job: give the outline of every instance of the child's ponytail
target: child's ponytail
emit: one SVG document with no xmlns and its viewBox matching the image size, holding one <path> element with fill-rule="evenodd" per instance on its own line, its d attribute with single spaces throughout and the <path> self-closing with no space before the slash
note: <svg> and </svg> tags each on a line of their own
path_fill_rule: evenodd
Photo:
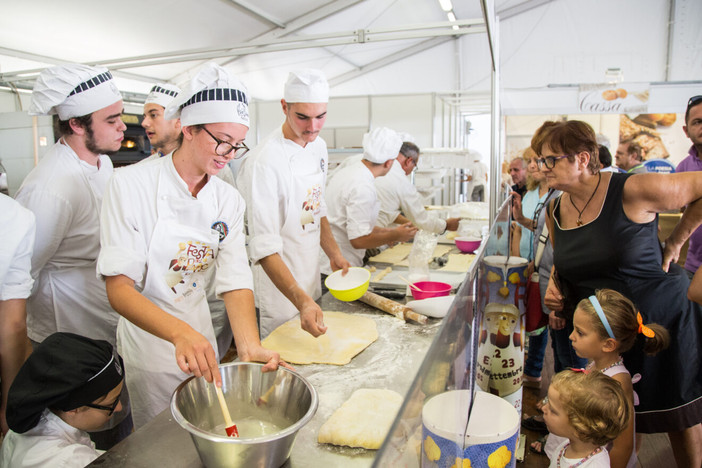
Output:
<svg viewBox="0 0 702 468">
<path fill-rule="evenodd" d="M 640 313 L 637 313 L 638 328 L 638 332 L 644 336 L 644 352 L 649 355 L 653 355 L 665 349 L 669 346 L 670 339 L 669 332 L 662 326 L 655 323 L 644 325 L 642 317 Z"/>
</svg>

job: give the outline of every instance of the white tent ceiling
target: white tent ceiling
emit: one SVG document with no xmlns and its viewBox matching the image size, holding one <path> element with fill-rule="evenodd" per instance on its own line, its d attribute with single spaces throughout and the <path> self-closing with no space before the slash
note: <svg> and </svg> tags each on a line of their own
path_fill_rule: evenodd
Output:
<svg viewBox="0 0 702 468">
<path fill-rule="evenodd" d="M 332 96 L 426 92 L 484 92 L 490 88 L 490 54 L 483 25 L 466 25 L 453 30 L 437 0 L 123 0 L 113 3 L 90 0 L 0 0 L 0 85 L 31 86 L 32 71 L 61 62 L 103 63 L 115 72 L 121 91 L 143 96 L 155 81 L 183 82 L 205 59 L 214 59 L 228 67 L 246 83 L 255 99 L 279 99 L 288 70 L 302 67 L 322 68 L 332 83 Z M 507 88 L 541 87 L 556 83 L 603 82 L 607 68 L 622 68 L 625 81 L 686 81 L 702 79 L 702 28 L 702 2 L 693 0 L 496 0 L 495 9 L 500 19 L 499 40 L 502 87 Z M 480 0 L 453 0 L 453 10 L 458 20 L 482 20 Z M 18 71 L 30 71 L 24 82 Z"/>
</svg>

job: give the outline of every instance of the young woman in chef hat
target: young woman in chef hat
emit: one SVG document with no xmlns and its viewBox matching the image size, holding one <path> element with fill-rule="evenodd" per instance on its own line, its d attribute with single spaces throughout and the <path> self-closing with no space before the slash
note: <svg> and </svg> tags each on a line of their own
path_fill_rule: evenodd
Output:
<svg viewBox="0 0 702 468">
<path fill-rule="evenodd" d="M 258 361 L 266 363 L 264 370 L 275 370 L 282 363 L 278 354 L 261 347 L 257 326 L 252 289 L 252 278 L 245 249 L 243 227 L 244 201 L 235 189 L 214 176 L 233 158 L 241 155 L 247 150 L 244 140 L 249 127 L 248 98 L 245 86 L 215 63 L 207 63 L 191 80 L 185 89 L 166 108 L 166 119 L 180 118 L 183 135 L 182 145 L 171 154 L 150 162 L 124 168 L 112 178 L 105 195 L 101 220 L 101 252 L 98 261 L 98 273 L 105 278 L 108 296 L 113 307 L 122 316 L 118 326 L 118 346 L 124 358 L 135 428 L 139 428 L 168 407 L 172 392 L 190 373 L 221 386 L 216 343 L 206 299 L 207 269 L 216 267 L 215 285 L 217 293 L 225 302 L 239 355 L 243 361 Z"/>
</svg>

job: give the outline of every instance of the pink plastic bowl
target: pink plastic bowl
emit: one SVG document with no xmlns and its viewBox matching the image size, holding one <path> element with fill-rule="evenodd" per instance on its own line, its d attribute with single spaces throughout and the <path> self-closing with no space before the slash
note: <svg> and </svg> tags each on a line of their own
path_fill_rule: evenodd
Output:
<svg viewBox="0 0 702 468">
<path fill-rule="evenodd" d="M 419 281 L 412 284 L 423 291 L 419 291 L 414 288 L 410 287 L 411 292 L 414 299 L 418 300 L 449 295 L 452 288 L 450 284 L 441 282 L 429 281 Z"/>
<path fill-rule="evenodd" d="M 456 237 L 455 240 L 456 245 L 459 250 L 465 253 L 472 253 L 480 247 L 481 241 L 482 240 L 478 239 L 467 237 Z"/>
</svg>

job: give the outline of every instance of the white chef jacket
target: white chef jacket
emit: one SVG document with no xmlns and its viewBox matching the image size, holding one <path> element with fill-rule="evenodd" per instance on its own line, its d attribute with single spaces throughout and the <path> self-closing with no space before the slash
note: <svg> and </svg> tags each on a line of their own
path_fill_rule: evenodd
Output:
<svg viewBox="0 0 702 468">
<path fill-rule="evenodd" d="M 329 171 L 326 184 L 328 186 L 338 173 L 342 171 L 345 168 L 363 159 L 363 152 L 358 154 L 352 154 L 345 157 L 336 167 Z"/>
<path fill-rule="evenodd" d="M 192 280 L 178 286 L 178 296 L 174 290 L 172 308 L 160 306 L 167 312 L 185 321 L 209 340 L 217 352 L 211 318 L 206 302 L 207 281 L 214 281 L 217 296 L 236 289 L 253 289 L 253 282 L 244 245 L 243 218 L 245 206 L 242 198 L 234 188 L 215 177 L 210 178 L 194 199 L 174 167 L 171 154 L 156 160 L 123 168 L 116 172 L 107 189 L 103 206 L 101 241 L 102 248 L 97 265 L 98 274 L 104 276 L 125 275 L 134 281 L 137 290 L 144 291 L 147 298 L 163 303 L 163 297 L 149 297 L 148 284 L 158 284 L 167 290 L 169 264 L 187 248 L 189 234 L 183 234 L 186 230 L 215 234 L 216 225 L 229 231 L 212 252 L 217 275 L 203 282 Z M 132 404 L 135 429 L 168 407 L 173 389 L 188 376 L 177 367 L 174 345 L 147 332 L 121 317 L 117 333 L 119 351 L 125 362 L 126 380 Z M 188 205 L 187 220 L 181 212 L 176 220 L 180 224 L 174 230 L 154 234 L 169 216 L 163 211 L 164 205 L 175 211 L 184 206 Z M 163 258 L 152 258 L 152 254 L 162 247 L 167 252 Z M 192 286 L 192 295 L 186 296 L 179 294 Z M 187 255 L 186 262 L 195 258 Z"/>
<path fill-rule="evenodd" d="M 277 253 L 295 278 L 299 286 L 316 301 L 321 295 L 321 285 L 318 264 L 320 245 L 321 220 L 327 213 L 324 197 L 328 159 L 326 144 L 322 138 L 318 137 L 303 147 L 284 137 L 281 126 L 272 132 L 250 152 L 238 170 L 236 185 L 247 201 L 247 217 L 248 249 L 254 276 L 256 302 L 261 318 L 261 335 L 265 336 L 278 326 L 299 313 L 295 306 L 278 290 L 258 262 L 263 258 Z"/>
<path fill-rule="evenodd" d="M 16 195 L 16 200 L 34 213 L 36 220 L 36 236 L 32 259 L 32 276 L 35 280 L 34 290 L 27 304 L 27 325 L 29 339 L 40 342 L 56 331 L 71 332 L 95 339 L 102 339 L 114 344 L 118 316 L 110 307 L 104 286 L 95 276 L 95 264 L 99 250 L 99 216 L 104 189 L 113 172 L 112 160 L 106 155 L 99 155 L 99 168 L 79 159 L 74 150 L 60 140 L 48 152 L 35 168 L 28 174 Z"/>
<path fill-rule="evenodd" d="M 481 161 L 474 161 L 470 167 L 471 169 L 471 180 L 468 187 L 468 195 L 472 194 L 474 188 L 481 186 L 486 186 L 486 179 L 488 172 L 488 168 L 486 164 Z"/>
<path fill-rule="evenodd" d="M 225 355 L 232 341 L 233 337 L 225 305 L 223 301 L 217 298 L 214 289 L 214 281 L 211 281 L 208 293 L 208 304 L 210 309 L 214 331 L 217 339 L 217 346 L 220 358 Z M 228 163 L 215 175 L 219 178 L 236 188 L 233 172 Z M 136 164 L 142 164 L 167 156 L 162 153 L 156 151 Z M 214 278 L 216 269 L 212 267 L 210 273 Z"/>
<path fill-rule="evenodd" d="M 410 181 L 399 162 L 395 160 L 389 172 L 384 176 L 375 179 L 375 185 L 380 206 L 379 214 L 376 224 L 381 227 L 387 227 L 393 224 L 398 215 L 402 213 L 418 228 L 438 234 L 444 233 L 447 222 L 431 214 L 424 209 L 422 199 L 416 188 Z"/>
<path fill-rule="evenodd" d="M 6 195 L 0 193 L 0 237 L 1 241 L 0 246 L 0 301 L 15 299 L 26 299 L 30 294 L 34 281 L 30 275 L 32 251 L 35 237 L 35 219 L 34 214 Z"/>
<path fill-rule="evenodd" d="M 101 455 L 104 451 L 96 449 L 87 432 L 71 426 L 47 409 L 43 413 L 37 426 L 22 434 L 18 434 L 11 430 L 7 434 L 2 442 L 2 448 L 0 454 L 0 466 L 11 468 L 82 468 L 89 464 Z"/>
<path fill-rule="evenodd" d="M 374 177 L 370 170 L 359 160 L 341 170 L 327 188 L 326 196 L 328 215 L 327 215 L 333 235 L 343 255 L 352 266 L 362 266 L 365 249 L 356 249 L 351 245 L 350 240 L 365 236 L 371 233 L 376 223 L 379 208 L 374 181 Z M 320 260 L 321 271 L 327 274 L 331 273 L 328 258 L 322 253 Z"/>
</svg>

